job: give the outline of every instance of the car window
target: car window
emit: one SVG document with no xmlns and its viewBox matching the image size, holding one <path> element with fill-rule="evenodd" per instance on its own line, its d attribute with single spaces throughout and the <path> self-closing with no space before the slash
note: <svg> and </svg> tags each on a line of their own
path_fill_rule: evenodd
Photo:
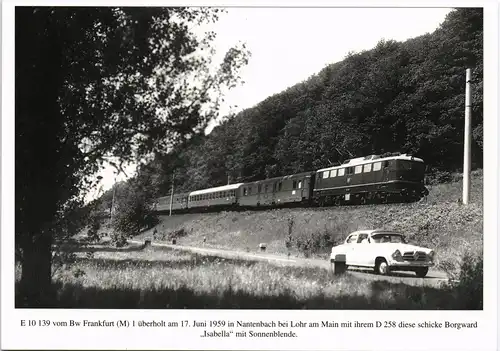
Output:
<svg viewBox="0 0 500 351">
<path fill-rule="evenodd" d="M 405 237 L 403 235 L 393 234 L 376 234 L 371 237 L 373 243 L 406 243 Z"/>
<path fill-rule="evenodd" d="M 347 243 L 356 243 L 358 235 L 359 234 L 355 234 L 353 235 L 352 235 L 348 238 Z"/>
<path fill-rule="evenodd" d="M 358 238 L 357 243 L 361 243 L 364 240 L 368 238 L 368 234 L 359 234 Z"/>
</svg>

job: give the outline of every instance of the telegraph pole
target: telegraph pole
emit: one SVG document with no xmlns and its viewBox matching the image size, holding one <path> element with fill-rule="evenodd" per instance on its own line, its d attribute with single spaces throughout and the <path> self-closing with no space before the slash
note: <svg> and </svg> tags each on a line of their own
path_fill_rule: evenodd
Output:
<svg viewBox="0 0 500 351">
<path fill-rule="evenodd" d="M 469 204 L 470 188 L 471 159 L 471 91 L 470 87 L 471 75 L 471 69 L 466 69 L 466 80 L 465 103 L 465 117 L 464 140 L 464 155 L 463 178 L 463 204 Z"/>
<path fill-rule="evenodd" d="M 172 212 L 173 197 L 174 191 L 174 179 L 175 171 L 173 171 L 172 175 L 171 188 L 170 205 L 169 216 L 171 216 Z"/>
<path fill-rule="evenodd" d="M 116 176 L 114 181 L 112 197 L 112 202 L 110 210 L 110 219 L 112 223 L 113 218 L 114 206 L 115 202 L 116 184 Z"/>
</svg>

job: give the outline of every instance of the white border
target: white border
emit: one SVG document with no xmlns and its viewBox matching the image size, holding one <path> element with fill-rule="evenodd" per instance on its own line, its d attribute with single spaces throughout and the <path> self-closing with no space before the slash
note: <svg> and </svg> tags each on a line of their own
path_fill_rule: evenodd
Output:
<svg viewBox="0 0 500 351">
<path fill-rule="evenodd" d="M 484 7 L 484 92 L 484 199 L 485 254 L 484 311 L 469 311 L 446 312 L 440 311 L 333 311 L 184 310 L 15 310 L 13 289 L 14 271 L 14 147 L 14 5 L 36 5 L 47 4 L 36 1 L 4 1 L 2 5 L 2 161 L 2 215 L 1 255 L 2 259 L 1 292 L 1 349 L 179 349 L 256 349 L 373 350 L 377 349 L 392 350 L 495 350 L 497 346 L 497 306 L 498 284 L 497 258 L 498 200 L 498 139 L 498 22 L 499 10 L 497 2 L 441 1 L 404 1 L 404 7 Z M 114 320 L 119 319 L 209 320 L 214 319 L 311 321 L 334 320 L 339 322 L 345 320 L 373 321 L 377 320 L 416 321 L 479 321 L 480 328 L 460 331 L 449 329 L 432 330 L 348 329 L 306 329 L 298 330 L 300 337 L 293 339 L 199 339 L 196 332 L 190 329 L 175 329 L 151 328 L 140 330 L 136 329 L 80 328 L 36 328 L 28 330 L 20 327 L 20 319 L 47 319 L 55 320 L 102 319 Z M 338 1 L 334 3 L 326 0 L 308 2 L 300 1 L 267 1 L 252 1 L 251 6 L 291 6 L 314 7 L 340 6 L 349 7 L 402 7 L 400 1 Z M 190 5 L 241 6 L 242 2 L 190 0 Z M 78 2 L 85 6 L 104 5 L 101 1 Z M 106 1 L 106 5 L 123 5 L 124 1 Z M 166 5 L 165 1 L 150 1 L 150 5 Z M 178 0 L 168 5 L 186 5 Z M 77 2 L 57 2 L 58 6 Z"/>
</svg>

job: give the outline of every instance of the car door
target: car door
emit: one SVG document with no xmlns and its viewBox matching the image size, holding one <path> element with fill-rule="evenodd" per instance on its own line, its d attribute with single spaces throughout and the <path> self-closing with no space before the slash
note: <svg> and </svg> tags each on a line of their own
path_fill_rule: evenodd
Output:
<svg viewBox="0 0 500 351">
<path fill-rule="evenodd" d="M 356 264 L 357 265 L 361 266 L 365 266 L 368 264 L 369 260 L 369 252 L 368 233 L 360 233 L 357 238 L 356 243 L 353 250 L 352 251 L 353 260 L 355 260 Z"/>
<path fill-rule="evenodd" d="M 346 260 L 346 264 L 349 265 L 356 265 L 355 248 L 358 236 L 358 234 L 351 234 L 346 241 L 345 250 Z"/>
</svg>

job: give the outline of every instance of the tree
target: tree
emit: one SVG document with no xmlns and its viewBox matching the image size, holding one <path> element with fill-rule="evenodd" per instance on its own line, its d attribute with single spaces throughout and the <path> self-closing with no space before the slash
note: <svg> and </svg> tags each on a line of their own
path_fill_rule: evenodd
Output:
<svg viewBox="0 0 500 351">
<path fill-rule="evenodd" d="M 123 246 L 128 238 L 140 232 L 145 229 L 149 229 L 158 223 L 158 219 L 154 212 L 154 208 L 155 200 L 158 195 L 158 174 L 153 172 L 154 167 L 142 166 L 136 177 L 128 181 L 124 187 L 120 191 L 115 193 L 115 199 L 112 211 L 112 220 L 111 224 L 113 229 L 112 238 L 114 242 L 117 246 Z"/>
<path fill-rule="evenodd" d="M 239 80 L 238 71 L 248 61 L 248 53 L 244 46 L 231 47 L 218 68 L 212 68 L 214 33 L 208 32 L 202 38 L 195 33 L 197 26 L 217 21 L 220 10 L 208 8 L 190 8 L 16 7 L 15 52 L 16 207 L 16 249 L 20 252 L 22 271 L 17 306 L 45 306 L 51 295 L 51 247 L 54 236 L 60 234 L 62 221 L 68 211 L 81 205 L 82 191 L 95 185 L 91 178 L 109 156 L 116 156 L 120 161 L 114 165 L 120 170 L 122 162 L 134 160 L 144 163 L 151 154 L 167 151 L 180 142 L 192 138 L 193 134 L 203 131 L 208 121 L 216 117 L 220 99 L 225 89 L 233 87 Z"/>
</svg>

